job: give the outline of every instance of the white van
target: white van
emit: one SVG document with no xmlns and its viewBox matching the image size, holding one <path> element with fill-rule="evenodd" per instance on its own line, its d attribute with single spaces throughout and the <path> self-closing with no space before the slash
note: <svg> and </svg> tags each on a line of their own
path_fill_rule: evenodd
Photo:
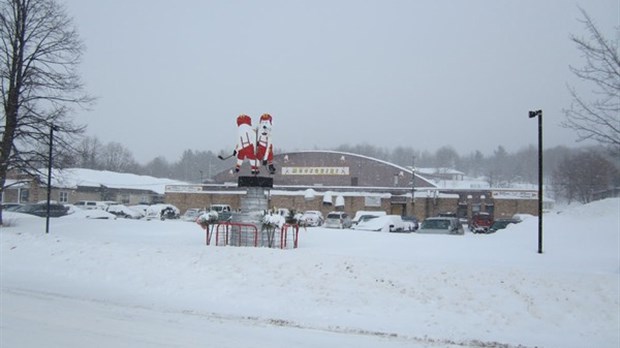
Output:
<svg viewBox="0 0 620 348">
<path fill-rule="evenodd" d="M 353 225 L 355 225 L 359 223 L 360 222 L 366 221 L 373 218 L 387 215 L 385 211 L 357 211 L 353 219 L 352 220 Z"/>
</svg>

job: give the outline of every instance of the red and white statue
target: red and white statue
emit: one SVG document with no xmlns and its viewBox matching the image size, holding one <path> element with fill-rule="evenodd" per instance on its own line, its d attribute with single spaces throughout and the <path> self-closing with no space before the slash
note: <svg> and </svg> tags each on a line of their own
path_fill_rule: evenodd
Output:
<svg viewBox="0 0 620 348">
<path fill-rule="evenodd" d="M 257 161 L 262 162 L 262 165 L 267 166 L 270 174 L 274 174 L 276 170 L 273 164 L 273 149 L 271 132 L 272 128 L 272 116 L 266 113 L 261 115 L 259 124 L 257 130 L 257 142 L 256 157 Z"/>
<path fill-rule="evenodd" d="M 252 176 L 259 174 L 258 164 L 256 158 L 255 151 L 256 137 L 256 133 L 252 126 L 252 122 L 250 116 L 243 114 L 237 117 L 238 132 L 237 143 L 232 154 L 237 156 L 237 160 L 235 168 L 235 172 L 239 172 L 244 160 L 247 159 L 250 163 Z"/>
</svg>

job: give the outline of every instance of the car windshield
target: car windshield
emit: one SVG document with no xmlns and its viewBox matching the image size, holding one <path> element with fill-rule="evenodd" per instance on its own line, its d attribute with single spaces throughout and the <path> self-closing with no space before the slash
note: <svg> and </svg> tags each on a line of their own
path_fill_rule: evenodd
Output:
<svg viewBox="0 0 620 348">
<path fill-rule="evenodd" d="M 496 221 L 492 226 L 492 228 L 498 229 L 502 229 L 506 227 L 507 225 L 511 223 L 511 221 Z"/>
<path fill-rule="evenodd" d="M 36 206 L 32 204 L 27 204 L 22 206 L 21 206 L 16 209 L 15 211 L 20 212 L 30 212 L 36 209 Z"/>
<path fill-rule="evenodd" d="M 377 218 L 377 216 L 373 215 L 364 215 L 359 218 L 359 222 L 362 222 L 371 220 Z"/>
<path fill-rule="evenodd" d="M 328 214 L 327 218 L 330 219 L 339 219 L 342 217 L 338 214 Z"/>
<path fill-rule="evenodd" d="M 9 205 L 11 206 L 7 206 L 3 207 L 3 210 L 6 211 L 17 211 L 20 207 L 21 209 L 22 205 Z"/>
<path fill-rule="evenodd" d="M 447 220 L 427 220 L 422 223 L 422 229 L 448 229 L 451 223 Z"/>
</svg>

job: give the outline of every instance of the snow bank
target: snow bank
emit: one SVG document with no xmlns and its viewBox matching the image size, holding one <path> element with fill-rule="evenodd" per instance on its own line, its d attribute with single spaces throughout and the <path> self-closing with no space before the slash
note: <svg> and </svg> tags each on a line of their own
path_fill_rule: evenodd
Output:
<svg viewBox="0 0 620 348">
<path fill-rule="evenodd" d="M 403 234 L 312 228 L 301 229 L 299 250 L 205 246 L 203 230 L 195 223 L 179 221 L 101 220 L 60 218 L 51 220 L 50 234 L 44 234 L 44 219 L 5 212 L 13 226 L 0 230 L 1 304 L 0 346 L 47 346 L 201 347 L 207 344 L 220 347 L 258 346 L 279 347 L 353 346 L 368 347 L 619 347 L 619 230 L 618 199 L 612 199 L 544 216 L 544 254 L 537 254 L 537 219 L 529 219 L 488 236 L 467 233 L 463 236 Z"/>
</svg>

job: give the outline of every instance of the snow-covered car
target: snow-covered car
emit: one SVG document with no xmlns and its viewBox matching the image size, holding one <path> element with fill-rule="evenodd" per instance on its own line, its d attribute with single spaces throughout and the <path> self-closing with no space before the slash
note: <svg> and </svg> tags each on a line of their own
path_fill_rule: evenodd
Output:
<svg viewBox="0 0 620 348">
<path fill-rule="evenodd" d="M 326 217 L 323 227 L 330 228 L 338 228 L 340 229 L 349 228 L 352 226 L 352 222 L 349 216 L 346 212 L 332 211 Z"/>
<path fill-rule="evenodd" d="M 15 212 L 28 214 L 43 217 L 47 217 L 48 211 L 48 207 L 46 203 L 37 203 L 33 204 L 25 204 L 13 210 Z M 56 203 L 50 203 L 49 208 L 49 217 L 59 217 L 67 215 L 69 209 L 62 204 Z"/>
<path fill-rule="evenodd" d="M 113 220 L 117 219 L 117 216 L 113 214 L 103 210 L 99 209 L 90 209 L 74 208 L 71 213 L 61 218 L 66 219 L 70 218 L 73 219 L 77 218 L 92 219 L 104 219 Z"/>
<path fill-rule="evenodd" d="M 368 220 L 376 217 L 388 215 L 385 211 L 357 211 L 355 215 L 352 220 L 352 225 L 356 225 L 360 222 Z"/>
<path fill-rule="evenodd" d="M 20 203 L 2 203 L 2 207 L 3 211 L 14 211 L 24 205 Z"/>
<path fill-rule="evenodd" d="M 173 205 L 169 204 L 152 204 L 146 210 L 145 220 L 149 220 L 156 219 L 160 220 L 171 219 L 178 219 L 180 216 L 180 212 L 178 208 Z"/>
<path fill-rule="evenodd" d="M 450 217 L 432 217 L 424 220 L 416 232 L 419 234 L 451 234 L 462 235 L 464 234 L 464 230 L 458 218 Z"/>
<path fill-rule="evenodd" d="M 198 217 L 205 213 L 205 210 L 198 208 L 190 208 L 186 210 L 186 212 L 181 216 L 181 220 L 185 221 L 194 222 L 196 221 Z"/>
<path fill-rule="evenodd" d="M 321 212 L 316 210 L 311 210 L 304 212 L 304 213 L 299 220 L 302 225 L 312 227 L 320 226 L 323 224 L 324 220 L 323 216 Z"/>
<path fill-rule="evenodd" d="M 409 231 L 416 231 L 419 227 L 419 223 L 416 217 L 412 216 L 402 216 L 402 220 L 404 221 L 405 225 L 405 229 Z"/>
<path fill-rule="evenodd" d="M 514 219 L 498 219 L 494 221 L 494 222 L 488 230 L 487 233 L 495 233 L 497 230 L 504 229 L 509 225 L 512 224 L 520 223 L 521 221 L 522 220 Z"/>
<path fill-rule="evenodd" d="M 209 206 L 209 211 L 218 213 L 218 221 L 226 221 L 230 220 L 232 213 L 232 208 L 230 205 L 226 204 L 211 204 L 210 208 Z"/>
<path fill-rule="evenodd" d="M 471 221 L 469 225 L 469 230 L 475 233 L 487 233 L 489 228 L 493 224 L 494 220 L 492 216 L 488 213 L 484 212 L 480 212 L 473 215 Z"/>
<path fill-rule="evenodd" d="M 87 210 L 98 209 L 102 210 L 106 210 L 107 205 L 105 202 L 101 201 L 92 201 L 82 200 L 74 203 L 73 205 L 79 208 Z"/>
<path fill-rule="evenodd" d="M 144 215 L 140 211 L 133 209 L 122 204 L 113 204 L 107 206 L 106 211 L 118 217 L 133 219 L 141 219 Z"/>
<path fill-rule="evenodd" d="M 359 230 L 373 231 L 388 232 L 402 232 L 407 233 L 411 232 L 408 225 L 402 219 L 401 215 L 386 215 L 382 216 L 373 217 L 373 218 L 358 222 L 356 225 L 352 226 L 352 229 Z"/>
</svg>

